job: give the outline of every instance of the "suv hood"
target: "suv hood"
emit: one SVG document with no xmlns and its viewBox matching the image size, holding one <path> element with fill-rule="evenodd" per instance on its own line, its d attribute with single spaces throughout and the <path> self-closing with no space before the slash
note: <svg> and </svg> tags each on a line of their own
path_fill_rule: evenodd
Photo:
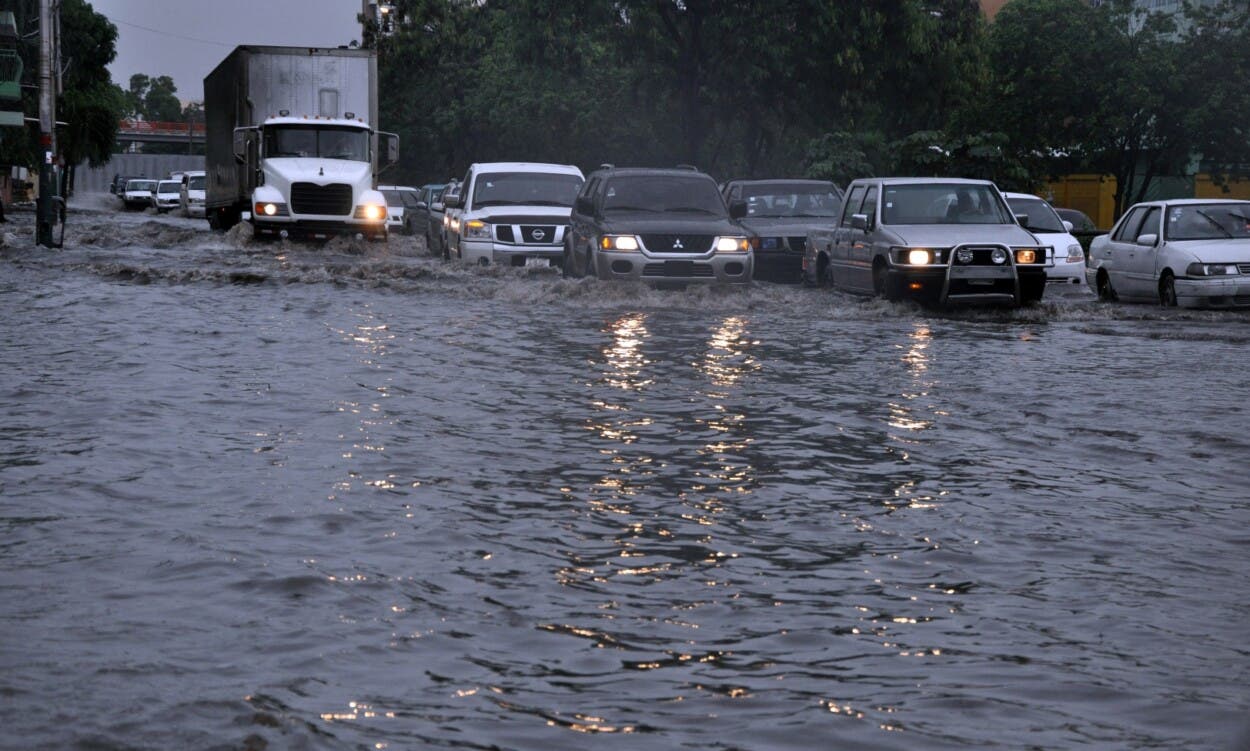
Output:
<svg viewBox="0 0 1250 751">
<path fill-rule="evenodd" d="M 644 213 L 646 214 L 613 214 L 605 218 L 603 226 L 605 233 L 614 234 L 701 234 L 722 236 L 727 235 L 745 235 L 743 227 L 725 217 L 716 217 L 692 215 Z"/>
<path fill-rule="evenodd" d="M 883 225 L 883 227 L 898 237 L 904 244 L 922 246 L 950 247 L 961 244 L 976 243 L 993 243 L 1011 245 L 1038 245 L 1042 244 L 1032 234 L 1017 225 L 1011 224 L 994 224 L 988 225 L 966 224 L 934 224 L 932 225 Z"/>
<path fill-rule="evenodd" d="M 748 230 L 763 237 L 780 236 L 791 236 L 806 235 L 809 230 L 831 228 L 837 221 L 837 217 L 748 217 L 738 220 L 740 224 Z"/>
<path fill-rule="evenodd" d="M 370 163 L 350 160 L 314 158 L 273 158 L 264 160 L 264 170 L 267 177 L 271 175 L 286 183 L 310 182 L 322 185 L 333 183 L 346 183 L 355 185 L 366 181 L 372 188 L 372 168 Z"/>
<path fill-rule="evenodd" d="M 567 223 L 571 213 L 571 207 L 553 206 L 515 205 L 492 206 L 465 212 L 465 219 L 477 219 L 490 223 L 514 223 L 522 221 L 528 221 L 549 219 L 557 223 Z"/>
</svg>

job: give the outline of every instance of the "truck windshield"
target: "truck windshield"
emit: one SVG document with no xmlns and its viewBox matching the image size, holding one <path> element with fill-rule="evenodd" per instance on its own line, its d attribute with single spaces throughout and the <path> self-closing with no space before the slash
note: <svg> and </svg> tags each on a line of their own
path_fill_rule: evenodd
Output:
<svg viewBox="0 0 1250 751">
<path fill-rule="evenodd" d="M 204 190 L 206 177 L 201 175 L 199 176 L 193 176 L 188 179 L 188 190 Z"/>
<path fill-rule="evenodd" d="M 313 157 L 359 161 L 369 161 L 369 134 L 366 130 L 354 128 L 336 128 L 321 126 L 287 125 L 266 127 L 265 132 L 265 156 L 269 158 L 292 157 Z"/>
<path fill-rule="evenodd" d="M 1014 218 L 1009 214 L 991 185 L 970 183 L 951 184 L 926 183 L 911 185 L 885 185 L 881 208 L 882 224 L 891 225 L 950 224 L 1014 224 Z"/>
<path fill-rule="evenodd" d="M 583 181 L 577 174 L 560 174 L 525 172 L 482 173 L 476 180 L 473 194 L 472 207 L 513 205 L 531 205 L 571 207 Z"/>
<path fill-rule="evenodd" d="M 841 201 L 833 185 L 823 186 L 813 186 L 809 184 L 796 183 L 791 185 L 781 184 L 746 186 L 743 190 L 742 197 L 748 203 L 748 216 L 763 217 L 832 217 L 840 215 Z"/>
</svg>

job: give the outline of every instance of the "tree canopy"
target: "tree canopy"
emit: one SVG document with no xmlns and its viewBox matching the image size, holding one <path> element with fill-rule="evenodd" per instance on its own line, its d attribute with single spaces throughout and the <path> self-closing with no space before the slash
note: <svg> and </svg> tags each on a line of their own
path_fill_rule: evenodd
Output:
<svg viewBox="0 0 1250 751">
<path fill-rule="evenodd" d="M 643 165 L 692 163 L 722 178 L 812 174 L 840 180 L 904 169 L 990 177 L 1010 187 L 1029 188 L 1052 175 L 1085 170 L 1114 174 L 1127 202 L 1159 175 L 1176 173 L 1197 153 L 1217 175 L 1238 174 L 1246 169 L 1250 90 L 1238 83 L 1250 76 L 1250 29 L 1244 3 L 1194 10 L 1179 18 L 1142 14 L 1127 0 L 1114 0 L 1095 9 L 1082 0 L 1012 0 L 990 25 L 967 0 L 883 0 L 871 4 L 794 0 L 584 0 L 398 0 L 394 34 L 369 38 L 379 47 L 381 126 L 399 132 L 405 144 L 399 172 L 413 183 L 459 175 L 472 160 L 528 159 L 594 166 L 602 162 Z"/>
</svg>

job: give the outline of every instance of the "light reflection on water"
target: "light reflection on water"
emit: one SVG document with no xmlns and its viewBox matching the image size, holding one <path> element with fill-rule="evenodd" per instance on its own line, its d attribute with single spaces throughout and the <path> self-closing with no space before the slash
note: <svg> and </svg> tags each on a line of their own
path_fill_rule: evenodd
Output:
<svg viewBox="0 0 1250 751">
<path fill-rule="evenodd" d="M 249 274 L 302 274 L 308 285 L 207 284 L 216 266 L 128 248 L 124 262 L 191 283 L 117 284 L 108 263 L 67 250 L 53 272 L 29 261 L 0 264 L 6 430 L 0 431 L 0 723 L 27 747 L 302 747 L 323 749 L 440 747 L 585 748 L 588 733 L 609 735 L 620 748 L 1191 748 L 1224 751 L 1246 714 L 1246 558 L 1245 369 L 1210 365 L 1244 360 L 1246 321 L 1232 316 L 1127 321 L 1089 302 L 1009 315 L 973 313 L 942 317 L 790 287 L 734 293 L 632 291 L 538 276 L 454 272 L 389 258 L 325 258 L 284 247 L 280 263 L 252 247 L 222 252 L 221 265 L 251 263 Z M 1133 409 L 1128 395 L 1181 388 L 1224 398 L 1158 414 Z"/>
</svg>

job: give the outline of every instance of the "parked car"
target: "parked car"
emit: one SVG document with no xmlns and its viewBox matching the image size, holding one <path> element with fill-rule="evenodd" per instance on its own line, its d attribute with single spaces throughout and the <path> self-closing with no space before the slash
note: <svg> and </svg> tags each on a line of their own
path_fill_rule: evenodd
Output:
<svg viewBox="0 0 1250 751">
<path fill-rule="evenodd" d="M 1044 296 L 1047 249 L 1017 222 L 1001 193 L 992 182 L 981 180 L 912 177 L 858 179 L 850 184 L 837 227 L 810 232 L 808 264 L 825 265 L 827 278 L 837 289 L 894 300 L 909 298 L 932 304 L 1021 304 L 1039 300 Z"/>
<path fill-rule="evenodd" d="M 739 200 L 746 201 L 747 213 L 739 223 L 753 235 L 754 259 L 753 279 L 780 282 L 800 282 L 803 278 L 803 262 L 807 233 L 813 229 L 830 226 L 839 216 L 843 192 L 832 182 L 816 180 L 773 179 L 769 180 L 732 180 L 721 187 L 727 203 Z"/>
<path fill-rule="evenodd" d="M 1056 211 L 1063 220 L 1073 224 L 1070 232 L 1080 243 L 1087 258 L 1089 250 L 1093 238 L 1102 234 L 1106 234 L 1105 230 L 1098 229 L 1094 221 L 1085 213 L 1075 209 L 1056 207 Z"/>
<path fill-rule="evenodd" d="M 376 188 L 383 194 L 387 204 L 387 226 L 389 231 L 410 234 L 407 221 L 408 213 L 416 208 L 419 200 L 419 192 L 417 188 L 409 186 L 389 185 L 380 185 Z"/>
<path fill-rule="evenodd" d="M 431 255 L 441 256 L 445 260 L 450 260 L 447 238 L 454 225 L 457 232 L 459 228 L 459 198 L 463 186 L 458 180 L 452 179 L 443 193 L 443 213 L 441 225 L 431 229 L 432 235 L 426 239 L 435 241 L 428 245 Z"/>
<path fill-rule="evenodd" d="M 122 194 L 123 204 L 126 209 L 145 209 L 153 205 L 155 191 L 157 186 L 157 180 L 145 179 L 132 179 L 127 181 Z"/>
<path fill-rule="evenodd" d="M 475 265 L 547 266 L 560 263 L 572 205 L 584 181 L 583 173 L 577 166 L 526 162 L 493 162 L 471 164 L 462 183 L 464 189 L 453 198 L 445 197 L 445 206 L 459 209 L 459 216 L 448 226 L 447 243 L 450 256 Z"/>
<path fill-rule="evenodd" d="M 1085 258 L 1084 250 L 1076 238 L 1071 234 L 1072 224 L 1060 218 L 1051 205 L 1039 196 L 1009 192 L 1004 194 L 1011 209 L 1023 226 L 1035 236 L 1039 242 L 1051 249 L 1046 265 L 1047 282 L 1053 284 L 1084 284 Z"/>
<path fill-rule="evenodd" d="M 421 187 L 419 191 L 416 207 L 406 213 L 407 230 L 409 234 L 421 235 L 427 238 L 427 247 L 429 247 L 429 233 L 436 220 L 440 223 L 443 209 L 441 199 L 445 184 L 428 184 Z"/>
<path fill-rule="evenodd" d="M 1157 301 L 1164 306 L 1207 307 L 1250 307 L 1250 201 L 1232 200 L 1185 199 L 1139 203 L 1129 209 L 1108 234 L 1093 239 L 1086 271 L 1087 281 L 1102 300 Z"/>
<path fill-rule="evenodd" d="M 202 171 L 190 171 L 183 174 L 180 181 L 180 203 L 182 214 L 188 217 L 205 217 L 205 191 L 206 173 Z"/>
<path fill-rule="evenodd" d="M 564 271 L 567 276 L 593 275 L 601 279 L 638 280 L 653 283 L 695 283 L 748 284 L 752 278 L 754 257 L 749 234 L 736 220 L 744 216 L 748 207 L 741 200 L 728 207 L 715 182 L 710 176 L 689 168 L 663 169 L 622 168 L 606 165 L 590 175 L 574 206 L 571 232 L 564 245 Z"/>
</svg>

